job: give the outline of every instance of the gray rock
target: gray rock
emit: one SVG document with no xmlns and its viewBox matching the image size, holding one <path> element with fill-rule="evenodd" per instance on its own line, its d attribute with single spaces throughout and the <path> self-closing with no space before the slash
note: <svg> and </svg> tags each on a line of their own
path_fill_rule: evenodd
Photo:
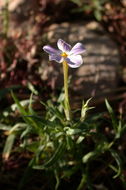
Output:
<svg viewBox="0 0 126 190">
<path fill-rule="evenodd" d="M 106 92 L 112 92 L 116 88 L 118 84 L 119 68 L 120 59 L 118 50 L 115 43 L 111 39 L 101 26 L 96 22 L 85 23 L 72 23 L 52 24 L 49 29 L 46 35 L 49 44 L 56 47 L 57 40 L 60 38 L 73 45 L 78 42 L 80 42 L 84 44 L 86 48 L 86 52 L 83 56 L 84 64 L 80 68 L 76 69 L 69 68 L 69 72 L 72 76 L 71 85 L 71 89 L 76 93 L 84 98 L 88 98 L 94 96 L 98 97 L 99 96 L 106 96 Z M 47 79 L 51 82 L 53 87 L 61 87 L 63 83 L 62 71 L 62 67 L 57 63 L 53 62 L 49 63 L 48 59 L 48 55 L 43 53 L 43 58 L 41 66 L 39 70 L 43 79 Z"/>
</svg>

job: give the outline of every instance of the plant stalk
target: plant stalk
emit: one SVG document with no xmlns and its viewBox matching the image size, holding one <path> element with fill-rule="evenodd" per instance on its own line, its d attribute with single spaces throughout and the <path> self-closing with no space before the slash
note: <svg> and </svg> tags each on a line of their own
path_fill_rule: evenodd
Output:
<svg viewBox="0 0 126 190">
<path fill-rule="evenodd" d="M 71 115 L 70 112 L 69 96 L 68 93 L 68 65 L 66 61 L 63 61 L 63 66 L 64 80 L 64 90 L 65 94 L 64 103 L 65 108 L 64 112 L 65 110 L 66 119 L 69 120 L 70 120 Z"/>
</svg>

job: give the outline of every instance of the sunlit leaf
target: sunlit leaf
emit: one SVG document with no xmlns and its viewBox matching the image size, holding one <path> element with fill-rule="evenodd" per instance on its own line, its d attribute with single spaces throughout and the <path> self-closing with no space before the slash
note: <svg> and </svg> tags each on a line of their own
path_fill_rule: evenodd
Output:
<svg viewBox="0 0 126 190">
<path fill-rule="evenodd" d="M 14 143 L 15 138 L 15 134 L 11 133 L 13 134 L 10 134 L 7 138 L 3 151 L 2 156 L 4 160 L 8 160 L 9 157 Z"/>
<path fill-rule="evenodd" d="M 113 127 L 115 131 L 116 134 L 117 131 L 117 126 L 118 124 L 116 119 L 115 114 L 107 99 L 105 101 L 106 106 L 111 118 Z"/>
<path fill-rule="evenodd" d="M 113 175 L 113 178 L 117 178 L 120 174 L 121 176 L 122 168 L 122 162 L 120 157 L 118 153 L 112 149 L 110 149 L 110 152 L 112 156 L 116 162 L 118 167 L 117 169 L 117 173 L 114 177 Z"/>
</svg>

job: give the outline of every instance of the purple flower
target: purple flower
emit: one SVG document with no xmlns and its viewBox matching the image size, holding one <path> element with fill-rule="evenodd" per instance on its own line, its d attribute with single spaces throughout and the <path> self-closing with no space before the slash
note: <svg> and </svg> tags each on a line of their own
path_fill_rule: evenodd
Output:
<svg viewBox="0 0 126 190">
<path fill-rule="evenodd" d="M 72 68 L 76 68 L 80 66 L 83 62 L 83 60 L 80 54 L 84 53 L 86 51 L 83 45 L 81 44 L 83 43 L 78 43 L 73 46 L 73 49 L 71 46 L 61 39 L 59 39 L 57 43 L 58 49 L 52 48 L 51 46 L 47 45 L 43 47 L 43 50 L 47 52 L 49 55 L 49 59 L 50 61 L 54 60 L 59 63 L 64 62 L 62 61 L 66 61 L 68 65 Z"/>
</svg>

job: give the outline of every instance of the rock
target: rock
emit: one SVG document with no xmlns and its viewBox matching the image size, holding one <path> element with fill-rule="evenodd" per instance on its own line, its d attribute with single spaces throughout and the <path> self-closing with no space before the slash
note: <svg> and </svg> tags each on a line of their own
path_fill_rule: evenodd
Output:
<svg viewBox="0 0 126 190">
<path fill-rule="evenodd" d="M 126 6 L 126 1 L 124 0 L 122 0 L 122 3 L 125 8 Z"/>
<path fill-rule="evenodd" d="M 50 26 L 46 35 L 49 44 L 55 47 L 58 39 L 60 38 L 64 40 L 72 45 L 77 44 L 75 43 L 80 42 L 84 44 L 86 48 L 86 53 L 83 55 L 84 63 L 80 68 L 74 69 L 70 68 L 69 71 L 72 76 L 71 87 L 72 91 L 85 98 L 88 98 L 94 96 L 98 97 L 99 96 L 105 96 L 107 92 L 112 92 L 116 88 L 118 84 L 119 68 L 120 59 L 118 50 L 115 43 L 111 39 L 101 26 L 101 25 L 96 22 L 85 23 L 81 22 L 82 23 L 71 23 L 53 24 Z M 47 54 L 43 53 L 42 68 L 40 71 L 42 75 L 42 78 L 48 79 L 50 82 L 53 81 L 53 87 L 54 85 L 54 77 L 55 79 L 55 87 L 61 87 L 63 83 L 62 72 L 62 67 L 57 63 L 53 62 L 49 63 Z"/>
<path fill-rule="evenodd" d="M 5 6 L 7 2 L 8 4 L 8 10 L 11 12 L 17 12 L 17 13 L 21 11 L 25 11 L 25 12 L 31 9 L 31 7 L 33 7 L 37 4 L 38 4 L 37 0 L 36 2 L 33 0 L 26 0 L 28 1 L 22 0 L 9 0 L 7 1 L 0 1 L 0 7 L 3 9 Z M 24 15 L 24 12 L 23 13 Z"/>
</svg>

